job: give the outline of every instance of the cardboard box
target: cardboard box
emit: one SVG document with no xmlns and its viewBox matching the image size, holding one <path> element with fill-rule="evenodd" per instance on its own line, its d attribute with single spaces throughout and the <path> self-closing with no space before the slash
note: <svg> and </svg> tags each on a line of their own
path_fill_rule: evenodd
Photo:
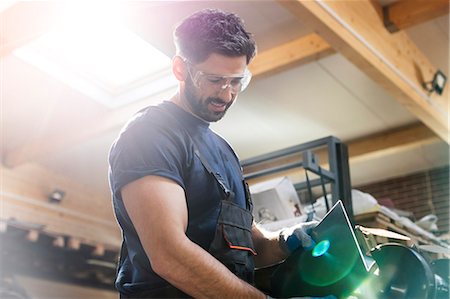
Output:
<svg viewBox="0 0 450 299">
<path fill-rule="evenodd" d="M 253 215 L 256 223 L 265 224 L 265 223 L 278 221 L 296 217 L 301 215 L 300 207 L 300 202 L 296 191 L 291 181 L 286 177 L 282 177 L 255 184 L 250 187 L 250 192 L 252 196 L 254 208 L 253 209 Z"/>
</svg>

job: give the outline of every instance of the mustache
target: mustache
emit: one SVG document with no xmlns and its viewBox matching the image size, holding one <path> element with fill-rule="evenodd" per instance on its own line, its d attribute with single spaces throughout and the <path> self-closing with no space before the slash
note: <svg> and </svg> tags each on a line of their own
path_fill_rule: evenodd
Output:
<svg viewBox="0 0 450 299">
<path fill-rule="evenodd" d="M 232 101 L 231 101 L 228 103 L 219 98 L 215 97 L 210 97 L 206 99 L 206 101 L 209 105 L 209 103 L 213 103 L 229 106 L 234 102 Z"/>
</svg>

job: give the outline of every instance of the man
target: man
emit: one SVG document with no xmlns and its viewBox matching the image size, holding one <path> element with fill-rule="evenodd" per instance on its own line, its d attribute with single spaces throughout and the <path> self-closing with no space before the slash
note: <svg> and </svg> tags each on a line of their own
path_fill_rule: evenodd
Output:
<svg viewBox="0 0 450 299">
<path fill-rule="evenodd" d="M 300 246 L 311 246 L 311 238 L 304 232 L 313 224 L 307 223 L 284 233 L 271 235 L 264 233 L 253 224 L 251 212 L 252 205 L 238 159 L 228 143 L 209 128 L 209 123 L 220 120 L 249 82 L 251 76 L 247 68 L 256 51 L 255 44 L 249 33 L 245 31 L 241 19 L 235 15 L 216 10 L 203 10 L 187 18 L 176 28 L 174 35 L 177 51 L 172 64 L 173 73 L 179 82 L 178 92 L 171 100 L 160 105 L 143 109 L 127 124 L 111 148 L 110 157 L 110 180 L 116 217 L 123 231 L 123 242 L 116 283 L 122 298 L 183 297 L 208 298 L 267 298 L 264 294 L 252 286 L 254 267 L 273 264 L 286 258 L 290 250 Z M 287 239 L 292 234 L 298 238 Z"/>
</svg>

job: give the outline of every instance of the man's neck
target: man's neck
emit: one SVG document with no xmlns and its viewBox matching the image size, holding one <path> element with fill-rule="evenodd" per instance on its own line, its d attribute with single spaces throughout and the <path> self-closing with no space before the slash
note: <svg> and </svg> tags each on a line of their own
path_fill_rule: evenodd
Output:
<svg viewBox="0 0 450 299">
<path fill-rule="evenodd" d="M 188 113 L 192 115 L 198 119 L 208 124 L 210 123 L 206 121 L 199 117 L 195 114 L 193 113 L 191 108 L 187 105 L 189 105 L 187 100 L 183 97 L 180 92 L 178 92 L 169 100 L 172 102 Z"/>
</svg>

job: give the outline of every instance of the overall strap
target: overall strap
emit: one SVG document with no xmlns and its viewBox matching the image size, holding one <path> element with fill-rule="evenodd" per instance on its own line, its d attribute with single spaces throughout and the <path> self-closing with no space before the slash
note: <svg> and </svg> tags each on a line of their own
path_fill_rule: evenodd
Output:
<svg viewBox="0 0 450 299">
<path fill-rule="evenodd" d="M 185 132 L 191 141 L 193 145 L 194 149 L 194 153 L 200 160 L 203 165 L 207 171 L 209 173 L 212 175 L 219 185 L 220 189 L 224 192 L 226 201 L 227 200 L 233 200 L 235 195 L 233 191 L 230 190 L 222 177 L 219 172 L 215 172 L 212 168 L 208 162 L 200 152 L 194 140 L 188 130 L 181 124 L 180 120 L 175 117 L 172 113 L 170 113 L 166 110 L 161 110 L 163 111 L 178 123 L 180 126 Z M 247 199 L 247 204 L 248 206 L 249 199 Z"/>
<path fill-rule="evenodd" d="M 193 146 L 194 146 L 194 152 L 197 157 L 198 157 L 205 168 L 215 179 L 219 185 L 221 189 L 225 194 L 226 195 L 226 199 L 234 198 L 234 192 L 229 189 L 226 184 L 219 172 L 215 172 L 211 167 L 206 159 L 201 154 L 192 138 L 191 138 Z M 189 133 L 188 134 L 190 137 Z"/>
</svg>

